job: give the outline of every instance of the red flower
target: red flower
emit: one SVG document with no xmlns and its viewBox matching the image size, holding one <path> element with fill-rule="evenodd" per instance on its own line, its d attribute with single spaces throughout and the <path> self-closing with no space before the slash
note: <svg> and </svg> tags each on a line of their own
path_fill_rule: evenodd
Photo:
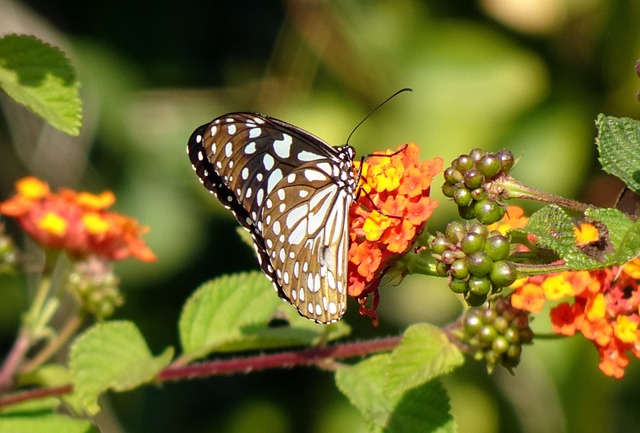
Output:
<svg viewBox="0 0 640 433">
<path fill-rule="evenodd" d="M 115 196 L 109 190 L 97 195 L 84 192 L 79 193 L 69 189 L 62 189 L 56 194 L 51 192 L 47 184 L 34 177 L 20 179 L 16 184 L 17 194 L 11 198 L 0 203 L 0 213 L 17 219 L 23 230 L 44 247 L 63 250 L 75 258 L 83 258 L 93 255 L 112 260 L 121 260 L 132 256 L 143 261 L 155 261 L 155 256 L 141 239 L 142 235 L 147 232 L 147 228 L 139 226 L 136 220 L 107 210 L 115 202 Z"/>
<path fill-rule="evenodd" d="M 350 209 L 350 235 L 351 243 L 349 252 L 348 279 L 348 294 L 357 299 L 362 305 L 361 312 L 374 318 L 378 299 L 377 289 L 386 270 L 411 247 L 438 203 L 429 199 L 430 187 L 433 177 L 442 170 L 442 159 L 436 158 L 432 161 L 418 162 L 419 147 L 414 143 L 410 143 L 396 153 L 390 150 L 385 151 L 387 156 L 372 156 L 361 166 L 360 191 L 359 197 Z M 365 307 L 370 294 L 373 294 L 373 305 L 369 308 Z"/>
</svg>

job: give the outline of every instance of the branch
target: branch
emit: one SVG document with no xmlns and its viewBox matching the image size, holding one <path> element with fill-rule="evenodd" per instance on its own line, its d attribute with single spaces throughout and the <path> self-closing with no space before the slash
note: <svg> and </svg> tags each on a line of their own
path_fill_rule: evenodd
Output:
<svg viewBox="0 0 640 433">
<path fill-rule="evenodd" d="M 240 358 L 220 360 L 178 367 L 169 367 L 160 372 L 157 378 L 158 382 L 176 381 L 186 379 L 251 372 L 275 368 L 290 368 L 296 366 L 309 365 L 328 366 L 332 360 L 366 356 L 372 354 L 391 350 L 398 345 L 402 336 L 393 337 L 311 348 L 293 351 L 270 354 L 262 354 Z M 0 397 L 0 408 L 6 406 L 32 400 L 48 397 L 64 395 L 73 391 L 73 385 L 69 384 L 62 387 L 34 389 Z"/>
</svg>

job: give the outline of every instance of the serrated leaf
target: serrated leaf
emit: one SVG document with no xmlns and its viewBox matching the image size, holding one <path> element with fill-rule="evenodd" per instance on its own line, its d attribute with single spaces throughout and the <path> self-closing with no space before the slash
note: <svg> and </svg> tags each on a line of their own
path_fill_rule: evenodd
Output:
<svg viewBox="0 0 640 433">
<path fill-rule="evenodd" d="M 294 345 L 312 345 L 321 340 L 328 341 L 348 334 L 349 330 L 347 325 L 341 322 L 329 325 L 319 325 L 299 316 L 295 310 L 281 301 L 274 292 L 272 285 L 262 272 L 251 272 L 220 277 L 202 285 L 189 299 L 183 309 L 179 323 L 180 338 L 184 353 L 180 360 L 185 362 L 202 357 L 214 352 L 224 352 L 261 349 Z M 268 326 L 275 316 L 286 320 L 284 326 L 272 327 Z"/>
<path fill-rule="evenodd" d="M 43 42 L 32 36 L 11 34 L 0 38 L 0 88 L 15 101 L 23 105 L 46 120 L 50 124 L 56 128 L 71 135 L 79 135 L 81 123 L 81 102 L 79 96 L 79 84 L 76 78 L 75 71 L 62 51 Z"/>
<path fill-rule="evenodd" d="M 437 379 L 434 379 L 402 392 L 392 393 L 388 392 L 387 373 L 392 366 L 391 355 L 385 354 L 371 357 L 353 366 L 340 368 L 336 373 L 336 382 L 340 390 L 348 397 L 352 404 L 360 410 L 368 424 L 370 431 L 394 433 L 415 432 L 456 432 L 455 422 L 449 413 L 450 405 L 446 392 Z"/>
<path fill-rule="evenodd" d="M 588 256 L 578 249 L 576 245 L 576 238 L 574 232 L 574 224 L 572 220 L 563 209 L 555 205 L 548 205 L 532 214 L 524 230 L 529 233 L 535 235 L 540 246 L 554 251 L 566 262 L 567 266 L 575 270 L 584 269 L 596 269 L 602 267 L 602 262 Z"/>
<path fill-rule="evenodd" d="M 599 152 L 599 160 L 604 171 L 617 177 L 627 184 L 633 191 L 640 192 L 640 122 L 634 119 L 613 117 L 600 114 L 596 121 L 598 136 L 596 141 Z"/>
<path fill-rule="evenodd" d="M 607 227 L 609 238 L 615 249 L 614 254 L 607 256 L 606 265 L 610 266 L 617 265 L 622 265 L 640 254 L 640 221 L 633 222 L 628 216 L 616 209 L 610 208 L 608 209 L 590 209 L 584 214 L 593 220 L 603 222 Z"/>
<path fill-rule="evenodd" d="M 79 419 L 75 419 L 64 415 L 52 413 L 34 413 L 27 415 L 20 416 L 10 415 L 0 415 L 0 433 L 99 433 L 98 429 L 93 426 L 90 421 Z"/>
<path fill-rule="evenodd" d="M 71 397 L 72 402 L 91 415 L 96 414 L 99 410 L 97 399 L 100 394 L 109 389 L 120 391 L 132 389 L 144 383 L 152 381 L 160 371 L 168 365 L 174 352 L 171 348 L 166 349 L 161 355 L 154 357 L 151 353 L 142 335 L 133 323 L 121 321 L 96 324 L 79 337 L 71 347 L 69 365 L 74 388 L 74 392 Z"/>
<path fill-rule="evenodd" d="M 380 427 L 386 425 L 396 401 L 385 394 L 385 375 L 389 362 L 390 354 L 383 354 L 370 357 L 352 366 L 346 366 L 339 368 L 336 372 L 336 383 L 341 392 L 347 396 L 351 402 L 363 415 L 370 428 L 376 426 Z"/>
<path fill-rule="evenodd" d="M 401 342 L 391 355 L 387 373 L 386 384 L 389 393 L 399 393 L 420 385 L 438 376 L 448 373 L 463 363 L 464 359 L 458 348 L 454 345 L 440 329 L 428 324 L 418 324 L 412 326 L 405 331 Z"/>
</svg>

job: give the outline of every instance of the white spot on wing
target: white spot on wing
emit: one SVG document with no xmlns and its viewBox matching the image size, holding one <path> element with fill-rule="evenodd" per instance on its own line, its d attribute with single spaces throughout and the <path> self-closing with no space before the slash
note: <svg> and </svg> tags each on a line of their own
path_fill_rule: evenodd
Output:
<svg viewBox="0 0 640 433">
<path fill-rule="evenodd" d="M 275 161 L 273 157 L 271 155 L 267 154 L 265 154 L 263 158 L 263 164 L 266 170 L 268 171 L 272 169 L 274 165 Z"/>
<path fill-rule="evenodd" d="M 283 140 L 275 140 L 273 143 L 273 147 L 275 152 L 279 157 L 284 159 L 289 158 L 292 142 L 292 137 L 287 134 L 283 134 Z"/>
<path fill-rule="evenodd" d="M 325 157 L 308 151 L 301 151 L 298 155 L 298 159 L 301 161 L 308 162 L 317 160 L 322 159 Z"/>
</svg>

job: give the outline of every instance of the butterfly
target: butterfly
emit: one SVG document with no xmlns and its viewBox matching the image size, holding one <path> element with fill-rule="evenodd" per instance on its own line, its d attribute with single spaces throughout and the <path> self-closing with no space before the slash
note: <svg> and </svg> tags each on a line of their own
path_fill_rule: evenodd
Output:
<svg viewBox="0 0 640 433">
<path fill-rule="evenodd" d="M 273 284 L 279 296 L 294 306 L 302 316 L 320 323 L 330 323 L 339 320 L 346 310 L 347 288 L 347 262 L 349 246 L 349 209 L 355 199 L 357 173 L 353 165 L 356 150 L 349 145 L 333 147 L 317 137 L 292 124 L 260 114 L 240 112 L 227 114 L 197 128 L 189 139 L 187 151 L 194 169 L 203 185 L 217 197 L 251 235 L 261 268 Z"/>
</svg>

